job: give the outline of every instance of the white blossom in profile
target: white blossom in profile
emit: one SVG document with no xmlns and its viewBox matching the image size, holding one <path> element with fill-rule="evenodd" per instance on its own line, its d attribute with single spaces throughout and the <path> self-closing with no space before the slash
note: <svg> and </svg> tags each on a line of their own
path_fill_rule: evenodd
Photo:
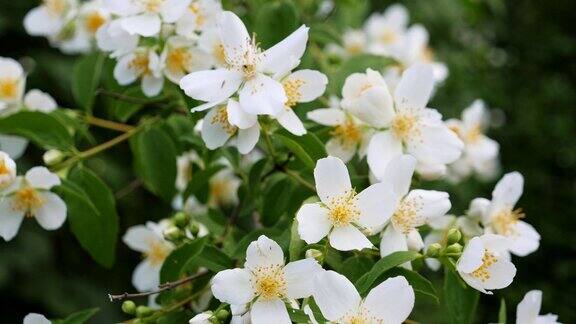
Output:
<svg viewBox="0 0 576 324">
<path fill-rule="evenodd" d="M 210 68 L 211 62 L 209 55 L 202 50 L 197 46 L 196 42 L 180 36 L 173 36 L 167 39 L 163 50 L 160 56 L 160 60 L 163 67 L 164 76 L 177 85 L 185 75 L 191 72 L 203 70 Z"/>
<path fill-rule="evenodd" d="M 121 85 L 128 85 L 141 78 L 141 87 L 143 92 L 146 96 L 151 97 L 158 95 L 162 91 L 164 84 L 163 65 L 158 54 L 154 48 L 142 47 L 138 47 L 133 51 L 119 58 L 113 72 L 116 81 Z"/>
<path fill-rule="evenodd" d="M 50 324 L 53 323 L 44 316 L 44 315 L 36 313 L 30 313 L 25 316 L 23 320 L 23 324 Z"/>
<path fill-rule="evenodd" d="M 215 29 L 216 23 L 219 16 L 223 9 L 220 0 L 192 0 L 180 18 L 175 22 L 176 28 L 176 34 L 187 38 L 194 39 L 206 31 Z"/>
<path fill-rule="evenodd" d="M 7 153 L 0 151 L 0 194 L 6 188 L 12 185 L 16 179 L 17 171 L 17 167 L 14 161 Z"/>
<path fill-rule="evenodd" d="M 517 306 L 516 313 L 516 324 L 559 324 L 557 315 L 553 314 L 540 315 L 541 306 L 542 300 L 542 291 L 538 290 L 532 290 L 527 293 L 522 300 Z"/>
</svg>

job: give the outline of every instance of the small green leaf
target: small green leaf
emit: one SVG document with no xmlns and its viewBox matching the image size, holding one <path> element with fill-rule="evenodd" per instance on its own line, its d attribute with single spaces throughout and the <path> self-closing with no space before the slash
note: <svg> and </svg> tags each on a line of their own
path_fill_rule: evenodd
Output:
<svg viewBox="0 0 576 324">
<path fill-rule="evenodd" d="M 391 254 L 381 259 L 373 266 L 371 270 L 358 279 L 355 284 L 359 291 L 361 295 L 365 294 L 372 288 L 375 281 L 385 272 L 395 267 L 405 263 L 416 259 L 421 256 L 418 252 L 412 251 L 399 251 Z"/>
<path fill-rule="evenodd" d="M 501 300 L 498 319 L 498 323 L 501 324 L 506 324 L 507 320 L 507 311 L 506 302 L 504 298 L 501 299 Z"/>
<path fill-rule="evenodd" d="M 291 321 L 297 323 L 309 323 L 309 316 L 299 309 L 289 308 L 287 308 Z"/>
<path fill-rule="evenodd" d="M 113 107 L 115 116 L 119 120 L 123 122 L 127 121 L 138 112 L 146 106 L 147 101 L 151 102 L 155 100 L 154 98 L 149 98 L 143 94 L 140 86 L 135 86 L 128 88 L 120 94 L 132 100 L 128 100 L 116 99 Z"/>
<path fill-rule="evenodd" d="M 76 101 L 85 111 L 90 113 L 94 104 L 96 92 L 98 86 L 100 82 L 102 70 L 105 59 L 105 55 L 102 53 L 95 53 L 90 55 L 80 57 L 76 62 L 73 69 L 72 88 L 72 93 Z"/>
<path fill-rule="evenodd" d="M 273 183 L 263 192 L 266 198 L 263 203 L 261 216 L 261 220 L 264 226 L 268 226 L 269 227 L 275 225 L 286 210 L 291 198 L 291 194 L 293 190 L 293 183 L 287 178 L 283 178 Z"/>
<path fill-rule="evenodd" d="M 452 324 L 468 324 L 474 322 L 475 313 L 479 298 L 479 292 L 470 287 L 464 287 L 461 285 L 459 276 L 452 267 L 445 267 L 444 294 L 443 302 L 447 310 L 449 316 Z"/>
<path fill-rule="evenodd" d="M 45 149 L 59 149 L 63 151 L 69 151 L 74 147 L 73 139 L 66 127 L 56 118 L 49 114 L 33 111 L 22 111 L 17 113 L 9 115 L 0 119 L 0 133 L 5 134 L 16 135 L 24 137 L 32 141 L 36 144 Z"/>
<path fill-rule="evenodd" d="M 286 146 L 310 169 L 314 168 L 317 160 L 326 157 L 327 155 L 324 145 L 315 134 L 310 133 L 300 136 L 296 136 L 284 130 L 280 130 L 273 134 L 274 137 L 278 137 L 283 143 Z"/>
<path fill-rule="evenodd" d="M 210 271 L 217 272 L 232 268 L 234 264 L 232 259 L 219 249 L 211 245 L 206 245 L 199 256 L 197 258 L 195 265 L 209 269 Z"/>
<path fill-rule="evenodd" d="M 182 245 L 176 249 L 167 257 L 162 266 L 160 273 L 160 282 L 163 283 L 180 279 L 189 268 L 191 264 L 197 263 L 197 258 L 202 252 L 207 241 L 206 237 L 193 240 Z"/>
<path fill-rule="evenodd" d="M 281 0 L 279 1 L 268 1 L 263 5 L 258 7 L 258 12 L 255 20 L 254 31 L 257 35 L 257 39 L 264 48 L 269 48 L 285 38 L 298 28 L 298 14 L 297 10 L 292 2 L 287 0 Z"/>
<path fill-rule="evenodd" d="M 364 274 L 368 272 L 373 267 L 374 263 L 371 258 L 364 256 L 357 256 L 346 259 L 340 269 L 340 273 L 345 276 L 351 281 L 353 282 L 357 280 Z"/>
<path fill-rule="evenodd" d="M 295 261 L 299 259 L 303 248 L 304 248 L 305 244 L 305 242 L 301 239 L 299 234 L 298 233 L 298 223 L 296 218 L 294 218 L 291 228 L 291 236 L 289 248 L 289 260 L 291 261 Z"/>
<path fill-rule="evenodd" d="M 76 312 L 68 316 L 67 318 L 59 320 L 53 320 L 52 323 L 55 324 L 82 324 L 86 322 L 90 319 L 98 312 L 99 312 L 99 308 L 90 308 L 92 309 L 88 309 Z"/>
</svg>

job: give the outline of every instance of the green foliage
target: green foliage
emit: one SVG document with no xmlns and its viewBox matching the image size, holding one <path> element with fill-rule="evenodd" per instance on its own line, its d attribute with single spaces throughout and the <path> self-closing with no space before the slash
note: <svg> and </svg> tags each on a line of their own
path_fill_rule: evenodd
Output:
<svg viewBox="0 0 576 324">
<path fill-rule="evenodd" d="M 412 251 L 398 251 L 384 257 L 376 262 L 372 268 L 358 279 L 355 283 L 355 285 L 358 289 L 361 295 L 367 294 L 369 290 L 373 287 L 377 279 L 384 273 L 392 268 L 414 260 L 422 256 L 418 252 Z"/>
<path fill-rule="evenodd" d="M 102 53 L 94 53 L 90 55 L 80 57 L 76 62 L 73 69 L 72 86 L 72 93 L 76 102 L 88 113 L 91 113 L 95 101 L 96 93 L 101 77 L 101 75 L 105 59 L 105 55 Z"/>
<path fill-rule="evenodd" d="M 263 48 L 268 48 L 274 45 L 283 39 L 295 30 L 298 26 L 298 12 L 293 2 L 288 0 L 281 0 L 279 1 L 268 1 L 262 4 L 259 8 L 255 19 L 254 30 Z"/>
<path fill-rule="evenodd" d="M 190 266 L 196 262 L 197 257 L 202 253 L 207 241 L 207 238 L 199 238 L 189 242 L 185 243 L 172 252 L 166 259 L 163 264 L 160 273 L 160 282 L 163 283 L 180 279 L 190 268 Z"/>
<path fill-rule="evenodd" d="M 70 151 L 74 146 L 74 142 L 72 137 L 66 127 L 56 118 L 49 114 L 31 111 L 22 111 L 2 118 L 0 118 L 0 133 L 5 134 L 19 135 L 32 141 L 42 147 L 57 149 L 64 151 Z"/>
<path fill-rule="evenodd" d="M 473 323 L 479 298 L 479 292 L 470 287 L 466 286 L 452 267 L 446 267 L 444 277 L 444 289 L 443 302 L 452 323 Z"/>
<path fill-rule="evenodd" d="M 88 309 L 80 311 L 79 311 L 70 315 L 64 319 L 60 320 L 53 320 L 52 323 L 55 324 L 83 324 L 85 323 L 92 318 L 95 314 L 99 312 L 99 308 L 90 308 L 92 309 Z"/>
</svg>

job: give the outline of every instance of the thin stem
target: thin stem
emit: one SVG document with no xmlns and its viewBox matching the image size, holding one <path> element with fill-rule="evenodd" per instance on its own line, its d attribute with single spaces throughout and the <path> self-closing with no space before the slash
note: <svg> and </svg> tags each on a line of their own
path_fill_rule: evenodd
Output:
<svg viewBox="0 0 576 324">
<path fill-rule="evenodd" d="M 166 96 L 162 96 L 158 98 L 150 99 L 146 99 L 137 97 L 129 96 L 124 94 L 106 90 L 104 89 L 99 89 L 98 88 L 97 93 L 106 96 L 122 101 L 138 104 L 147 104 L 161 102 L 166 100 L 167 98 Z"/>
<path fill-rule="evenodd" d="M 140 297 L 144 297 L 160 293 L 164 291 L 172 289 L 187 283 L 205 275 L 209 273 L 208 271 L 204 271 L 199 273 L 186 277 L 176 281 L 164 283 L 159 285 L 157 290 L 152 291 L 148 292 L 138 293 L 125 293 L 113 295 L 114 294 L 107 294 L 111 302 L 117 301 L 121 301 L 125 299 Z"/>
<path fill-rule="evenodd" d="M 118 201 L 131 193 L 136 189 L 142 185 L 142 181 L 139 179 L 135 179 L 119 190 L 115 193 L 115 197 Z"/>
<path fill-rule="evenodd" d="M 301 177 L 297 172 L 287 169 L 283 169 L 282 172 L 283 172 L 291 177 L 301 184 L 306 187 L 312 191 L 315 191 L 316 189 L 314 185 Z"/>
<path fill-rule="evenodd" d="M 107 120 L 91 116 L 85 116 L 85 118 L 86 122 L 92 125 L 100 127 L 118 131 L 123 132 L 127 132 L 133 130 L 135 127 L 125 124 Z"/>
<path fill-rule="evenodd" d="M 270 138 L 270 136 L 268 132 L 268 127 L 264 125 L 263 126 L 263 134 L 264 138 L 268 153 L 271 156 L 274 163 L 276 162 L 276 153 L 272 142 Z"/>
</svg>

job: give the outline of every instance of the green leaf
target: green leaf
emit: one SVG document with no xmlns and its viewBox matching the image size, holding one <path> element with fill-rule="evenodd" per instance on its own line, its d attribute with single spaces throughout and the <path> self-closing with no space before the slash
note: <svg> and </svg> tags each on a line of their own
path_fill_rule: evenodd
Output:
<svg viewBox="0 0 576 324">
<path fill-rule="evenodd" d="M 337 23 L 337 26 L 341 26 L 341 28 L 348 28 L 361 27 L 361 26 L 369 12 L 370 6 L 370 1 L 366 0 L 341 0 L 337 2 L 336 11 L 334 14 L 334 19 Z"/>
<path fill-rule="evenodd" d="M 268 159 L 262 159 L 253 164 L 249 172 L 248 181 L 247 185 L 251 192 L 255 197 L 259 190 L 261 183 L 261 179 L 265 170 L 270 166 Z"/>
<path fill-rule="evenodd" d="M 360 54 L 362 55 L 353 56 L 348 60 L 339 68 L 329 75 L 330 82 L 328 86 L 329 90 L 332 94 L 339 95 L 346 79 L 351 74 L 357 72 L 365 73 L 366 69 L 370 68 L 377 71 L 381 71 L 388 65 L 393 63 L 392 59 L 386 58 L 385 57 L 367 54 Z"/>
<path fill-rule="evenodd" d="M 353 282 L 359 279 L 363 275 L 369 271 L 373 267 L 374 263 L 371 258 L 364 256 L 355 256 L 345 260 L 342 265 L 339 272 Z"/>
<path fill-rule="evenodd" d="M 125 122 L 131 118 L 135 114 L 146 106 L 145 101 L 150 101 L 151 102 L 156 99 L 146 97 L 143 93 L 139 85 L 128 88 L 120 94 L 129 98 L 133 98 L 134 101 L 127 100 L 115 99 L 115 103 L 113 107 L 115 116 L 121 121 Z"/>
<path fill-rule="evenodd" d="M 378 280 L 381 282 L 390 277 L 399 276 L 404 276 L 408 281 L 414 290 L 417 296 L 429 298 L 435 303 L 438 304 L 440 303 L 437 293 L 434 287 L 430 281 L 418 273 L 401 267 L 396 268 L 392 269 L 385 273 L 386 277 Z"/>
<path fill-rule="evenodd" d="M 506 303 L 504 298 L 501 299 L 501 300 L 499 312 L 498 321 L 499 324 L 506 324 L 507 320 L 507 310 Z"/>
<path fill-rule="evenodd" d="M 91 112 L 93 107 L 97 88 L 100 82 L 102 70 L 105 59 L 105 55 L 102 53 L 96 53 L 89 55 L 80 57 L 76 62 L 73 69 L 72 86 L 72 93 L 76 102 L 87 112 Z"/>
<path fill-rule="evenodd" d="M 305 244 L 305 242 L 301 239 L 299 234 L 298 233 L 298 223 L 296 218 L 294 218 L 291 228 L 291 236 L 289 248 L 289 260 L 291 261 L 295 261 L 299 259 L 303 248 L 304 248 Z"/>
<path fill-rule="evenodd" d="M 218 164 L 209 167 L 203 170 L 193 173 L 190 181 L 183 195 L 185 199 L 193 195 L 198 195 L 202 190 L 204 193 L 208 193 L 209 182 L 210 178 L 225 167 L 225 166 Z M 208 198 L 206 197 L 196 197 L 199 198 Z"/>
<path fill-rule="evenodd" d="M 203 250 L 207 241 L 207 237 L 206 237 L 193 240 L 182 245 L 170 253 L 170 254 L 163 263 L 160 273 L 160 282 L 163 283 L 180 279 L 191 265 L 197 262 L 197 258 Z"/>
<path fill-rule="evenodd" d="M 74 147 L 73 139 L 66 127 L 56 118 L 49 114 L 33 111 L 22 111 L 17 113 L 9 115 L 0 119 L 0 133 L 5 134 L 16 135 L 24 137 L 32 141 L 39 146 L 45 149 L 59 149 L 63 151 L 69 151 Z"/>
<path fill-rule="evenodd" d="M 461 285 L 459 276 L 452 267 L 445 267 L 444 294 L 444 298 L 443 302 L 446 308 L 452 323 L 457 324 L 461 323 L 465 324 L 474 322 L 475 313 L 479 297 L 479 292 L 470 287 L 464 287 Z"/>
<path fill-rule="evenodd" d="M 176 161 L 177 151 L 174 143 L 166 131 L 162 129 L 161 124 L 150 128 L 136 135 L 132 147 L 134 151 L 135 161 L 135 167 L 146 188 L 169 203 L 173 198 L 176 192 L 175 187 L 175 182 L 177 171 Z"/>
<path fill-rule="evenodd" d="M 88 309 L 76 312 L 70 315 L 66 318 L 61 320 L 53 320 L 52 323 L 55 324 L 82 324 L 86 322 L 90 319 L 98 312 L 99 312 L 99 308 L 90 308 L 92 309 Z"/>
<path fill-rule="evenodd" d="M 269 227 L 275 225 L 286 210 L 291 198 L 291 194 L 293 190 L 293 183 L 287 178 L 283 178 L 271 184 L 264 194 L 266 198 L 264 201 L 262 209 L 261 218 L 263 225 Z"/>
<path fill-rule="evenodd" d="M 197 257 L 196 266 L 204 267 L 214 272 L 217 272 L 232 268 L 234 264 L 233 260 L 220 250 L 210 245 L 206 245 L 199 256 Z"/>
<path fill-rule="evenodd" d="M 395 267 L 404 263 L 409 262 L 416 259 L 421 256 L 418 252 L 412 251 L 399 251 L 391 254 L 381 259 L 373 266 L 371 270 L 358 279 L 355 284 L 359 291 L 362 296 L 369 291 L 373 286 L 374 282 L 385 272 Z"/>
<path fill-rule="evenodd" d="M 258 42 L 262 45 L 263 48 L 269 48 L 285 38 L 298 28 L 298 14 L 297 10 L 292 2 L 287 0 L 282 0 L 280 1 L 269 1 L 259 7 L 257 15 L 255 20 L 254 31 L 256 33 Z"/>
<path fill-rule="evenodd" d="M 308 133 L 302 136 L 296 136 L 284 130 L 280 130 L 273 134 L 274 137 L 278 137 L 283 143 L 286 146 L 310 169 L 314 168 L 317 160 L 326 157 L 327 155 L 324 144 L 319 140 L 317 136 L 311 133 Z"/>
</svg>

